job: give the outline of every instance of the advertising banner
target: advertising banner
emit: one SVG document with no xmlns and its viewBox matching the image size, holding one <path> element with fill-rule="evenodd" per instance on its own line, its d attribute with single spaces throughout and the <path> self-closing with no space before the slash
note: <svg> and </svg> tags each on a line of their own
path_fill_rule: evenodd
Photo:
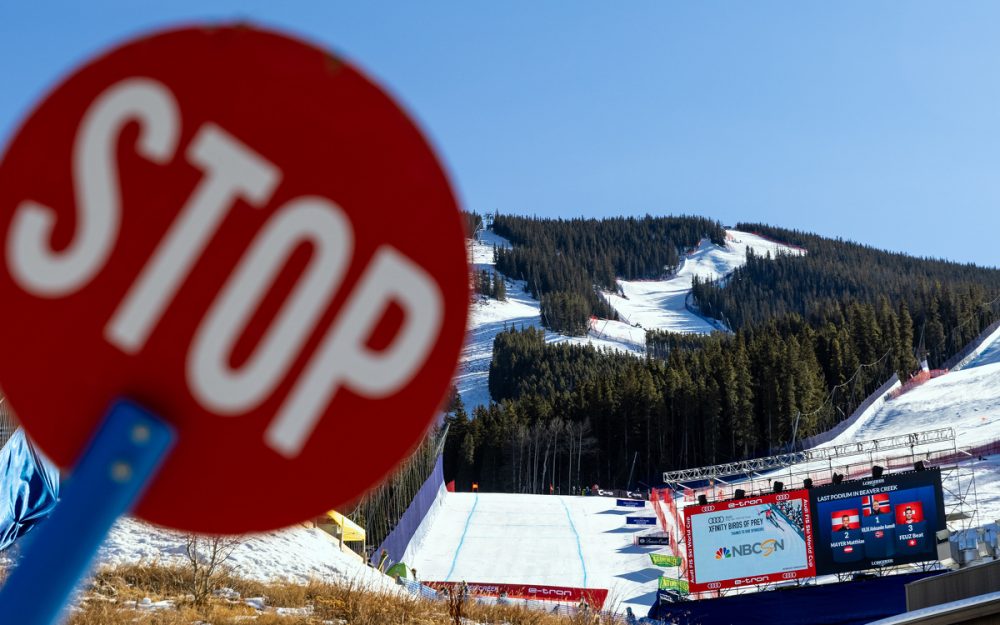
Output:
<svg viewBox="0 0 1000 625">
<path fill-rule="evenodd" d="M 657 599 L 658 605 L 673 603 L 686 600 L 680 591 L 672 590 L 657 590 Z"/>
<path fill-rule="evenodd" d="M 625 499 L 646 499 L 647 495 L 640 491 L 633 491 L 622 489 L 602 489 L 595 486 L 590 492 L 590 495 L 594 496 L 613 497 Z"/>
<path fill-rule="evenodd" d="M 945 527 L 940 473 L 937 469 L 928 471 L 902 473 L 826 486 L 813 489 L 810 496 L 813 510 L 813 532 L 816 539 L 816 568 L 818 574 L 840 573 L 937 559 L 935 533 Z"/>
<path fill-rule="evenodd" d="M 630 499 L 626 499 L 618 498 L 615 504 L 619 507 L 645 508 L 645 500 Z"/>
<path fill-rule="evenodd" d="M 663 567 L 675 567 L 680 566 L 682 562 L 682 558 L 678 556 L 659 554 L 652 554 L 651 552 L 650 556 L 652 564 Z"/>
<path fill-rule="evenodd" d="M 469 593 L 473 595 L 488 596 L 498 596 L 504 592 L 509 599 L 521 599 L 575 603 L 583 599 L 594 609 L 602 609 L 608 594 L 608 589 L 567 587 L 532 584 L 489 583 L 477 582 L 467 582 Z M 457 592 L 461 586 L 461 582 L 426 581 L 421 583 L 436 590 L 448 589 L 452 593 Z"/>
<path fill-rule="evenodd" d="M 696 592 L 791 580 L 815 575 L 812 528 L 808 490 L 798 490 L 742 499 L 685 507 L 688 575 L 691 591 Z"/>
<path fill-rule="evenodd" d="M 669 535 L 663 534 L 655 534 L 653 535 L 642 535 L 634 537 L 634 544 L 639 546 L 658 545 L 662 546 L 670 544 L 670 540 Z"/>
<path fill-rule="evenodd" d="M 661 576 L 659 579 L 658 590 L 672 590 L 685 595 L 689 593 L 689 583 L 685 580 Z"/>
<path fill-rule="evenodd" d="M 626 525 L 656 525 L 657 521 L 656 516 L 630 516 L 626 518 Z"/>
</svg>

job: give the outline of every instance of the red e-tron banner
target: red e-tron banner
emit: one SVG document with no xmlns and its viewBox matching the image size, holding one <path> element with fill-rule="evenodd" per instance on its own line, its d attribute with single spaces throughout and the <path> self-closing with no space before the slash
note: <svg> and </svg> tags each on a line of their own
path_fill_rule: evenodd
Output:
<svg viewBox="0 0 1000 625">
<path fill-rule="evenodd" d="M 530 584 L 516 584 L 467 582 L 470 595 L 497 596 L 505 592 L 508 599 L 519 599 L 577 603 L 582 598 L 594 609 L 598 610 L 602 609 L 608 594 L 608 589 L 567 587 Z M 423 584 L 436 590 L 448 589 L 452 594 L 461 587 L 461 582 L 424 581 Z"/>
<path fill-rule="evenodd" d="M 689 587 L 691 592 L 698 592 L 784 581 L 815 576 L 815 560 L 808 490 L 800 490 L 685 507 L 685 524 Z"/>
</svg>

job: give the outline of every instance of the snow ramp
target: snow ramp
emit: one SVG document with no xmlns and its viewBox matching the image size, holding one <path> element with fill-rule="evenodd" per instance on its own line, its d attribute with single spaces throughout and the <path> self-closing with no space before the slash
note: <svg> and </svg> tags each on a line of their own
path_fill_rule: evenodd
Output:
<svg viewBox="0 0 1000 625">
<path fill-rule="evenodd" d="M 656 518 L 648 501 L 643 508 L 617 508 L 615 497 L 443 492 L 441 496 L 441 508 L 417 545 L 409 545 L 410 566 L 417 569 L 420 580 L 450 582 L 464 581 L 488 584 L 527 584 L 609 590 L 605 609 L 622 611 L 628 606 L 641 615 L 654 603 L 659 576 L 677 574 L 675 569 L 654 567 L 649 553 L 670 553 L 670 547 L 634 546 L 633 536 L 657 530 L 655 526 L 627 525 L 626 517 Z"/>
</svg>

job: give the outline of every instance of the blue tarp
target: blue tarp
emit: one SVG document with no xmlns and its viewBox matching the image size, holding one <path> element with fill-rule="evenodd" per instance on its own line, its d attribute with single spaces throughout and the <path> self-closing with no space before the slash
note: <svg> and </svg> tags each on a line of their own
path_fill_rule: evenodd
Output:
<svg viewBox="0 0 1000 625">
<path fill-rule="evenodd" d="M 386 550 L 390 561 L 385 565 L 385 569 L 393 563 L 401 561 L 406 548 L 421 523 L 436 500 L 439 492 L 444 483 L 442 457 L 438 456 L 433 470 L 399 520 L 395 527 L 372 554 L 372 562 L 377 566 L 382 550 Z"/>
<path fill-rule="evenodd" d="M 58 469 L 33 448 L 25 436 L 23 430 L 19 428 L 10 438 L 0 451 L 0 551 L 7 548 L 50 514 L 56 503 L 60 483 Z"/>
</svg>

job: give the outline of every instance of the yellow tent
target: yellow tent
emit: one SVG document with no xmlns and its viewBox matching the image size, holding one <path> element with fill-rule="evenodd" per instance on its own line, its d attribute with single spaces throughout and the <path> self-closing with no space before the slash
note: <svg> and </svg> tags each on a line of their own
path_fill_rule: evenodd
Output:
<svg viewBox="0 0 1000 625">
<path fill-rule="evenodd" d="M 366 536 L 365 530 L 355 523 L 338 512 L 331 510 L 325 514 L 332 522 L 340 527 L 344 541 L 364 541 Z"/>
</svg>

